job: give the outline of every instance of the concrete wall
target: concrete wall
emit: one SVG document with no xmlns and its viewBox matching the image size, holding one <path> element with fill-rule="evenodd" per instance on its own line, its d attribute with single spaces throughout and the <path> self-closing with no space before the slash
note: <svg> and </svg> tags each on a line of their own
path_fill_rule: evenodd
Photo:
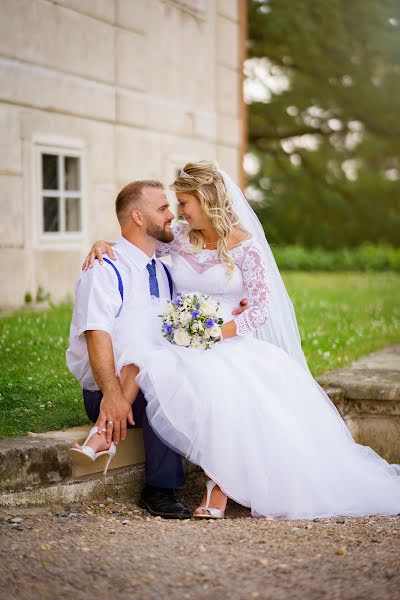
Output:
<svg viewBox="0 0 400 600">
<path fill-rule="evenodd" d="M 240 0 L 0 0 L 0 123 L 1 133 L 0 156 L 0 266 L 3 284 L 0 288 L 0 306 L 16 306 L 22 304 L 25 291 L 35 294 L 39 284 L 57 301 L 72 293 L 80 262 L 90 243 L 98 237 L 112 238 L 118 235 L 113 204 L 117 190 L 135 178 L 161 178 L 167 185 L 186 160 L 217 159 L 223 168 L 239 180 L 242 137 L 240 79 L 240 41 L 241 21 Z M 41 144 L 80 151 L 83 163 L 83 228 L 79 235 L 45 237 L 41 233 L 41 203 L 37 149 Z"/>
</svg>

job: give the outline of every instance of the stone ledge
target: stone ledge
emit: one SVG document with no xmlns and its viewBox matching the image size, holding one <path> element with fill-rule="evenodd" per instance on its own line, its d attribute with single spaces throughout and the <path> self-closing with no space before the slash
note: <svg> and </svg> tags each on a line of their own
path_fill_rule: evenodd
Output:
<svg viewBox="0 0 400 600">
<path fill-rule="evenodd" d="M 319 384 L 324 387 L 344 419 L 357 443 L 371 447 L 390 463 L 400 463 L 400 345 L 395 345 L 370 354 L 356 361 L 347 369 L 338 369 L 324 374 L 318 378 Z M 343 393 L 341 399 L 338 403 L 328 392 L 332 385 Z"/>
<path fill-rule="evenodd" d="M 126 440 L 119 442 L 117 453 L 111 464 L 110 469 L 116 469 L 142 463 L 145 461 L 142 429 L 138 428 L 136 429 L 128 429 Z M 67 444 L 67 450 L 76 442 L 81 444 L 86 438 L 90 429 L 91 425 L 85 425 L 62 431 L 51 431 L 39 434 L 33 433 L 28 434 L 29 439 L 44 439 Z M 72 468 L 72 476 L 77 477 L 97 473 L 101 473 L 103 468 L 98 462 L 90 463 L 83 465 L 76 465 L 71 462 Z"/>
<path fill-rule="evenodd" d="M 102 472 L 102 466 L 95 462 L 83 466 L 73 464 L 67 450 L 76 442 L 81 443 L 86 437 L 91 426 L 87 426 L 77 427 L 64 431 L 56 431 L 37 434 L 30 434 L 26 437 L 14 438 L 0 440 L 0 492 L 15 491 L 21 490 L 29 486 L 46 486 Z M 130 429 L 127 434 L 127 438 L 119 444 L 117 454 L 111 464 L 110 472 L 122 468 L 144 463 L 143 435 L 141 429 Z"/>
<path fill-rule="evenodd" d="M 68 449 L 71 445 L 71 441 L 56 441 L 49 439 L 12 438 L 0 441 L 0 491 L 19 490 L 28 486 L 49 485 L 60 482 L 72 477 L 73 467 L 68 455 Z"/>
<path fill-rule="evenodd" d="M 333 370 L 320 376 L 317 380 L 322 387 L 334 387 L 342 389 L 346 400 L 359 400 L 392 401 L 396 402 L 400 401 L 400 345 L 395 345 L 370 354 L 354 362 L 350 368 Z"/>
<path fill-rule="evenodd" d="M 15 491 L 10 491 L 0 494 L 0 508 L 4 509 L 13 508 L 45 507 L 81 502 L 105 501 L 109 497 L 115 499 L 137 501 L 144 483 L 144 465 L 140 464 L 113 470 L 105 478 L 94 475 L 85 476 L 56 484 L 31 486 Z M 184 467 L 187 485 L 198 487 L 204 482 L 204 474 L 200 468 L 184 460 Z"/>
<path fill-rule="evenodd" d="M 344 397 L 343 391 L 339 388 L 333 387 L 328 387 L 324 388 L 325 393 L 327 394 L 330 400 L 334 403 L 337 408 L 341 407 L 342 403 L 343 403 Z"/>
<path fill-rule="evenodd" d="M 74 442 L 81 443 L 86 437 L 91 426 L 87 425 L 63 431 L 54 431 L 38 434 L 32 433 L 25 437 L 0 440 L 0 507 L 37 507 L 85 501 L 101 501 L 108 497 L 137 500 L 144 483 L 144 456 L 142 429 L 128 429 L 126 441 L 119 443 L 117 454 L 105 478 L 102 474 L 102 469 L 96 462 L 78 466 L 72 463 L 68 450 Z M 185 475 L 192 482 L 202 475 L 202 469 L 184 460 Z"/>
<path fill-rule="evenodd" d="M 399 371 L 395 370 L 362 368 L 356 368 L 352 367 L 348 369 L 341 369 L 327 373 L 318 378 L 318 382 L 324 387 L 329 386 L 337 387 L 343 390 L 347 400 L 370 399 L 377 401 L 400 401 L 400 390 Z"/>
</svg>

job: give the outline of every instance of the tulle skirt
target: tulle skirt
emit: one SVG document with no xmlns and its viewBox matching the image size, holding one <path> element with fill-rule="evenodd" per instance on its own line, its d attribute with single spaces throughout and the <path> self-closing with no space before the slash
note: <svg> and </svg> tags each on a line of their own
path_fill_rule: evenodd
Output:
<svg viewBox="0 0 400 600">
<path fill-rule="evenodd" d="M 339 515 L 400 514 L 400 467 L 388 463 L 370 448 L 356 444 L 336 409 L 312 377 L 282 350 L 271 344 L 249 337 L 233 338 L 204 351 L 174 346 L 159 337 L 157 325 L 153 338 L 147 337 L 147 351 L 143 354 L 133 335 L 129 336 L 126 327 L 120 343 L 119 367 L 130 362 L 137 364 L 141 367 L 137 380 L 147 400 L 147 414 L 152 427 L 166 444 L 202 468 L 230 498 L 251 509 L 252 516 L 292 519 L 309 519 Z"/>
</svg>

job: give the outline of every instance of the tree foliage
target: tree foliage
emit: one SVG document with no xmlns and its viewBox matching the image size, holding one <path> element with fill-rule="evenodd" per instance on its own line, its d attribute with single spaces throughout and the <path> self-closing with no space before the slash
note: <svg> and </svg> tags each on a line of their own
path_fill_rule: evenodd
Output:
<svg viewBox="0 0 400 600">
<path fill-rule="evenodd" d="M 400 179 L 400 136 L 399 113 L 400 83 L 400 1 L 393 0 L 249 0 L 248 83 L 251 97 L 249 107 L 249 151 L 258 157 L 259 171 L 248 180 L 263 200 L 258 212 L 271 242 L 298 244 L 311 247 L 337 248 L 358 245 L 364 242 L 400 245 L 399 183 Z M 265 91 L 265 97 L 254 98 L 253 89 Z"/>
</svg>

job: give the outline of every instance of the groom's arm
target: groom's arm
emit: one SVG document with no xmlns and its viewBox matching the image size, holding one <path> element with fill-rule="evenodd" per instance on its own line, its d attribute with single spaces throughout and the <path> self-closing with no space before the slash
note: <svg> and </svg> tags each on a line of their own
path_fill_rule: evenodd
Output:
<svg viewBox="0 0 400 600">
<path fill-rule="evenodd" d="M 134 426 L 131 403 L 126 398 L 123 392 L 119 378 L 115 374 L 114 357 L 111 336 L 106 331 L 98 330 L 88 330 L 84 332 L 87 345 L 90 363 L 94 378 L 99 388 L 103 392 L 103 396 L 100 406 L 100 415 L 97 423 L 100 433 L 105 426 L 107 441 L 109 444 L 112 438 L 117 445 L 120 439 L 124 440 L 126 436 L 127 421 Z"/>
<path fill-rule="evenodd" d="M 107 439 L 110 443 L 112 436 L 115 443 L 124 438 L 126 433 L 126 419 L 133 422 L 131 408 L 122 391 L 120 382 L 115 373 L 114 357 L 111 336 L 117 314 L 121 306 L 121 299 L 114 270 L 108 265 L 100 266 L 97 261 L 92 270 L 82 273 L 76 287 L 76 293 L 74 310 L 76 335 L 84 335 L 93 377 L 103 394 L 103 399 L 100 406 L 100 419 L 97 423 L 101 431 L 106 424 Z"/>
</svg>

